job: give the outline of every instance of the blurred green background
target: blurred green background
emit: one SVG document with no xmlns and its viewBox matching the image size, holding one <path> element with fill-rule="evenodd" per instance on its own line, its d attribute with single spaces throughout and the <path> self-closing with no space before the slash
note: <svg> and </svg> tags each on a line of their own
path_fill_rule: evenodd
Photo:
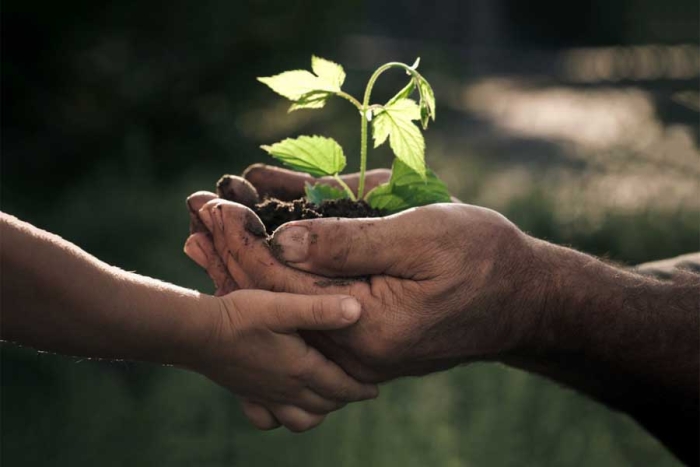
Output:
<svg viewBox="0 0 700 467">
<path fill-rule="evenodd" d="M 410 63 L 420 55 L 422 73 L 433 83 L 438 101 L 438 118 L 427 133 L 427 160 L 461 200 L 497 209 L 533 235 L 630 265 L 698 250 L 700 234 L 700 154 L 698 147 L 699 10 L 697 0 L 575 2 L 498 0 L 285 2 L 276 0 L 172 2 L 6 0 L 2 2 L 2 106 L 1 209 L 58 234 L 112 265 L 211 293 L 208 277 L 181 253 L 188 223 L 183 199 L 192 191 L 211 188 L 222 173 L 235 173 L 266 156 L 257 146 L 302 133 L 320 133 L 338 138 L 356 168 L 359 150 L 356 114 L 344 101 L 332 102 L 323 110 L 286 114 L 287 105 L 254 78 L 308 65 L 312 53 L 343 63 L 348 71 L 347 90 L 358 95 L 374 67 L 392 59 Z M 676 460 L 632 421 L 551 382 L 497 365 L 475 365 L 419 379 L 407 379 L 384 385 L 380 400 L 345 408 L 309 434 L 259 433 L 248 426 L 232 396 L 201 377 L 179 370 L 138 364 L 97 362 L 54 356 L 3 344 L 1 383 L 1 465 L 264 466 L 677 465 Z M 379 102 L 406 79 L 398 73 L 383 77 L 375 94 Z M 386 150 L 370 152 L 371 167 L 390 164 Z"/>
</svg>

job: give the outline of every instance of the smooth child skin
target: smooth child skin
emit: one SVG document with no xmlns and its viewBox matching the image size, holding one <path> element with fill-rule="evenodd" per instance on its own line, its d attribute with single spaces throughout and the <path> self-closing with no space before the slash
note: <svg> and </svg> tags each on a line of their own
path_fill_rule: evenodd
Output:
<svg viewBox="0 0 700 467">
<path fill-rule="evenodd" d="M 0 213 L 1 308 L 0 339 L 46 351 L 91 358 L 139 360 L 183 367 L 198 372 L 243 398 L 243 410 L 256 427 L 269 430 L 282 424 L 294 431 L 303 431 L 319 424 L 328 413 L 350 402 L 376 397 L 378 389 L 372 384 L 360 383 L 304 341 L 299 334 L 299 330 L 331 330 L 351 326 L 360 318 L 361 310 L 356 300 L 346 295 L 309 296 L 275 293 L 259 290 L 244 290 L 213 297 L 124 271 L 101 262 L 68 242 L 6 214 Z"/>
<path fill-rule="evenodd" d="M 683 461 L 697 465 L 700 357 L 700 276 L 681 270 L 664 282 L 606 264 L 593 257 L 529 237 L 501 215 L 491 210 L 463 204 L 440 204 L 413 209 L 381 219 L 319 219 L 287 223 L 267 239 L 255 214 L 248 207 L 199 192 L 189 199 L 192 215 L 198 214 L 206 231 L 196 228 L 188 243 L 220 258 L 218 268 L 208 267 L 217 284 L 234 283 L 241 288 L 254 288 L 302 294 L 341 294 L 356 297 L 364 310 L 357 324 L 344 330 L 304 334 L 305 338 L 357 379 L 374 383 L 406 375 L 418 375 L 478 360 L 497 361 L 543 375 L 585 393 L 615 409 L 628 413 L 669 447 Z M 286 185 L 275 192 L 294 193 L 294 172 L 257 166 L 247 171 L 246 177 L 262 195 L 267 192 L 266 185 L 256 185 L 256 180 Z"/>
</svg>

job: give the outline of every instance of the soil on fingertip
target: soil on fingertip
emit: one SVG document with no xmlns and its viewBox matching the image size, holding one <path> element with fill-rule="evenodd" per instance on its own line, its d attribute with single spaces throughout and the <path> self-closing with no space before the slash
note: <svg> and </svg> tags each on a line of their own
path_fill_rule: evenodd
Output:
<svg viewBox="0 0 700 467">
<path fill-rule="evenodd" d="M 291 221 L 327 217 L 357 218 L 380 217 L 385 214 L 380 210 L 372 208 L 364 201 L 353 201 L 348 199 L 330 200 L 324 201 L 318 205 L 313 203 L 309 203 L 303 198 L 288 202 L 283 201 L 273 198 L 268 198 L 254 206 L 253 210 L 266 226 L 266 231 L 270 234 L 283 224 Z"/>
</svg>

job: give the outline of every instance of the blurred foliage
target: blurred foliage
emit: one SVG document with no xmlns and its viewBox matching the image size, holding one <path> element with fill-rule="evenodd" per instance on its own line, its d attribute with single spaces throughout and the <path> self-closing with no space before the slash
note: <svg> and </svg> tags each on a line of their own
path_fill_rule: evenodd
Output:
<svg viewBox="0 0 700 467">
<path fill-rule="evenodd" d="M 479 0 L 427 3 L 348 0 L 331 4 L 318 0 L 283 2 L 278 0 L 173 2 L 5 0 L 2 4 L 2 147 L 0 197 L 2 210 L 63 236 L 101 259 L 122 268 L 210 292 L 209 279 L 181 253 L 188 227 L 183 199 L 194 190 L 211 189 L 222 172 L 236 173 L 267 156 L 257 147 L 290 133 L 322 133 L 339 139 L 348 154 L 357 154 L 356 115 L 341 102 L 331 102 L 322 114 L 298 112 L 290 116 L 254 77 L 307 65 L 311 52 L 336 60 L 348 67 L 348 91 L 359 92 L 370 69 L 387 60 L 412 61 L 418 54 L 438 96 L 438 120 L 427 136 L 429 162 L 463 200 L 497 208 L 529 233 L 629 265 L 698 250 L 698 205 L 664 187 L 687 186 L 697 167 L 697 114 L 673 103 L 674 92 L 697 89 L 697 78 L 605 82 L 625 95 L 639 90 L 652 110 L 639 131 L 656 134 L 656 142 L 643 151 L 617 145 L 624 158 L 536 135 L 513 133 L 459 103 L 473 84 L 501 74 L 544 89 L 562 85 L 588 99 L 600 82 L 572 83 L 558 69 L 560 53 L 571 47 L 698 44 L 698 3 L 685 0 L 560 3 Z M 81 361 L 3 345 L 2 354 L 0 463 L 4 466 L 65 465 L 348 465 L 416 466 L 433 465 L 676 465 L 676 461 L 629 419 L 539 378 L 495 365 L 478 365 L 420 379 L 408 379 L 385 385 L 378 401 L 345 408 L 309 434 L 258 433 L 248 426 L 231 395 L 195 374 L 140 364 Z M 687 165 L 662 182 L 662 202 L 622 208 L 594 183 L 607 175 L 666 174 L 667 159 L 643 172 L 648 157 L 667 152 Z M 641 175 L 632 193 L 641 199 L 652 182 L 652 175 Z M 380 150 L 370 154 L 372 167 L 387 165 L 390 155 Z M 378 85 L 377 96 L 406 78 L 398 74 Z"/>
</svg>

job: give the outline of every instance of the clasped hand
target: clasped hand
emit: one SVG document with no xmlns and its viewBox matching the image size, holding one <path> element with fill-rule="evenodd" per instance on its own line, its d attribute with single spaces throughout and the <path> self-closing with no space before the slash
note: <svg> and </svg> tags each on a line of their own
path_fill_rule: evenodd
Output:
<svg viewBox="0 0 700 467">
<path fill-rule="evenodd" d="M 462 204 L 439 204 L 409 210 L 389 217 L 370 219 L 319 219 L 286 223 L 269 238 L 260 220 L 247 205 L 220 199 L 211 193 L 199 192 L 188 198 L 193 228 L 185 250 L 215 281 L 218 296 L 237 289 L 257 289 L 306 295 L 340 295 L 356 297 L 362 307 L 362 316 L 356 324 L 338 330 L 326 329 L 302 333 L 306 342 L 343 368 L 346 373 L 362 382 L 375 383 L 406 375 L 420 375 L 474 360 L 497 359 L 527 345 L 535 323 L 529 315 L 518 312 L 526 301 L 537 300 L 537 294 L 525 289 L 526 268 L 535 266 L 528 259 L 528 238 L 511 223 L 495 211 Z M 250 205 L 257 197 L 250 184 L 262 195 L 270 194 L 287 199 L 300 198 L 307 175 L 264 166 L 253 166 L 245 174 L 246 180 L 231 177 L 228 188 L 237 200 Z M 370 187 L 386 180 L 389 171 L 370 172 L 368 179 Z M 356 177 L 350 176 L 345 180 L 351 186 L 356 183 Z"/>
</svg>

